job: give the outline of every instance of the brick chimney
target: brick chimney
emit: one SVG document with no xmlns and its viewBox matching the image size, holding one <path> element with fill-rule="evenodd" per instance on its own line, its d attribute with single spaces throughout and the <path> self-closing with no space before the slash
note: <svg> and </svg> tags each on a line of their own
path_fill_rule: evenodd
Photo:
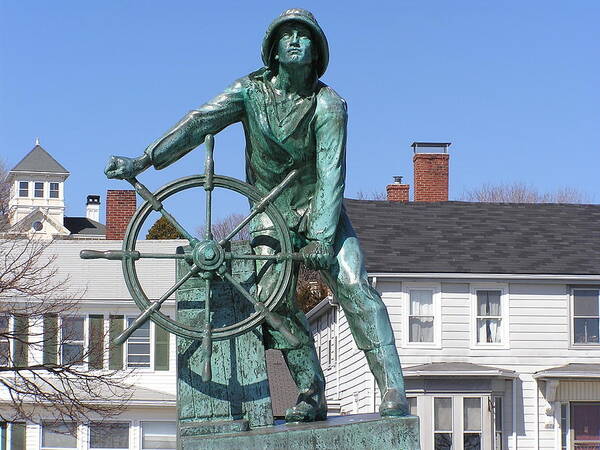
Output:
<svg viewBox="0 0 600 450">
<path fill-rule="evenodd" d="M 106 213 L 106 240 L 123 240 L 125 232 L 131 218 L 135 212 L 136 208 L 136 195 L 134 190 L 107 190 Z"/>
<path fill-rule="evenodd" d="M 387 201 L 405 202 L 409 201 L 409 184 L 402 184 L 402 176 L 394 176 L 394 183 L 386 186 L 387 196 Z"/>
<path fill-rule="evenodd" d="M 411 146 L 414 151 L 413 163 L 414 165 L 414 202 L 425 202 L 448 201 L 449 171 L 449 159 L 448 148 L 452 143 L 418 142 L 414 142 Z"/>
</svg>

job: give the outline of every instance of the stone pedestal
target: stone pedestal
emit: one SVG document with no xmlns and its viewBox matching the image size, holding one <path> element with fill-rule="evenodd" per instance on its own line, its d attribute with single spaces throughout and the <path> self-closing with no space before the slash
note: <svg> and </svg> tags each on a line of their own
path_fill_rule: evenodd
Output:
<svg viewBox="0 0 600 450">
<path fill-rule="evenodd" d="M 240 449 L 247 450 L 261 449 L 310 450 L 314 449 L 341 450 L 347 449 L 356 450 L 360 449 L 381 450 L 399 449 L 404 450 L 419 450 L 419 419 L 414 416 L 391 418 L 382 418 L 377 414 L 366 414 L 333 417 L 325 421 L 305 424 L 284 424 L 259 428 L 250 431 L 208 436 L 182 437 L 180 443 L 182 450 Z"/>
</svg>

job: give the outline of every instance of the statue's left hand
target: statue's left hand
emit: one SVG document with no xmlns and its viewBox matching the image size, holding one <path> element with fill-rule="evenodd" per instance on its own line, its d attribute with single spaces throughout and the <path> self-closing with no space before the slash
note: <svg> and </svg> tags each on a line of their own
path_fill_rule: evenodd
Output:
<svg viewBox="0 0 600 450">
<path fill-rule="evenodd" d="M 328 268 L 333 259 L 333 247 L 326 243 L 319 241 L 313 241 L 301 249 L 300 252 L 304 258 L 304 263 L 309 269 L 320 270 Z"/>
<path fill-rule="evenodd" d="M 145 154 L 138 158 L 131 158 L 120 156 L 111 156 L 105 170 L 106 176 L 111 179 L 131 179 L 147 168 L 150 164 L 148 156 Z"/>
</svg>

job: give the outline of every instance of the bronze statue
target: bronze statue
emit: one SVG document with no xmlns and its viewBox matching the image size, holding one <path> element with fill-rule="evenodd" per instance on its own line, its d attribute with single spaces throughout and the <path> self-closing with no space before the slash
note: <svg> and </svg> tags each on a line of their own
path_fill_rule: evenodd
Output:
<svg viewBox="0 0 600 450">
<path fill-rule="evenodd" d="M 137 158 L 112 157 L 105 171 L 108 178 L 131 179 L 152 165 L 159 170 L 176 161 L 202 143 L 207 135 L 217 133 L 232 123 L 242 122 L 246 139 L 246 180 L 264 194 L 271 191 L 293 170 L 299 171 L 295 182 L 274 201 L 285 220 L 293 238 L 293 244 L 305 257 L 305 262 L 310 268 L 318 269 L 337 298 L 346 315 L 357 346 L 364 352 L 382 394 L 381 416 L 400 416 L 409 414 L 402 372 L 387 311 L 379 295 L 369 284 L 358 240 L 342 204 L 345 182 L 345 165 L 347 110 L 345 101 L 331 88 L 319 80 L 327 68 L 329 56 L 327 38 L 312 14 L 304 9 L 289 9 L 273 21 L 267 30 L 262 47 L 264 67 L 236 81 L 215 98 L 187 115 L 163 136 L 147 147 L 143 155 Z M 324 391 L 325 383 L 306 318 L 294 302 L 295 283 L 292 283 L 286 302 L 279 312 L 300 344 L 294 346 L 276 330 L 265 324 L 266 347 L 281 350 L 300 393 L 296 405 L 286 412 L 286 421 L 312 421 L 325 419 L 327 411 Z M 256 253 L 271 253 L 275 251 L 271 240 L 272 224 L 265 215 L 259 215 L 251 223 L 252 245 Z M 258 293 L 268 291 L 273 278 L 273 269 L 259 265 L 261 276 L 258 283 Z"/>
</svg>

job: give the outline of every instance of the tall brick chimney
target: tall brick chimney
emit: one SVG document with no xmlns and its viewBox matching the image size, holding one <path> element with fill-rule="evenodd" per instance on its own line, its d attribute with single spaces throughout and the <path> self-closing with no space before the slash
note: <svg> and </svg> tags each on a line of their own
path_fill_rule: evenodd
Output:
<svg viewBox="0 0 600 450">
<path fill-rule="evenodd" d="M 125 232 L 131 218 L 135 212 L 136 208 L 136 195 L 134 190 L 108 190 L 106 204 L 106 240 L 123 240 Z"/>
<path fill-rule="evenodd" d="M 448 201 L 449 171 L 449 159 L 448 148 L 452 143 L 418 142 L 414 142 L 411 146 L 414 151 L 413 163 L 414 165 L 414 202 L 425 202 Z"/>
<path fill-rule="evenodd" d="M 387 201 L 408 202 L 409 200 L 409 184 L 402 184 L 402 176 L 394 176 L 394 183 L 386 186 L 387 196 Z"/>
</svg>

